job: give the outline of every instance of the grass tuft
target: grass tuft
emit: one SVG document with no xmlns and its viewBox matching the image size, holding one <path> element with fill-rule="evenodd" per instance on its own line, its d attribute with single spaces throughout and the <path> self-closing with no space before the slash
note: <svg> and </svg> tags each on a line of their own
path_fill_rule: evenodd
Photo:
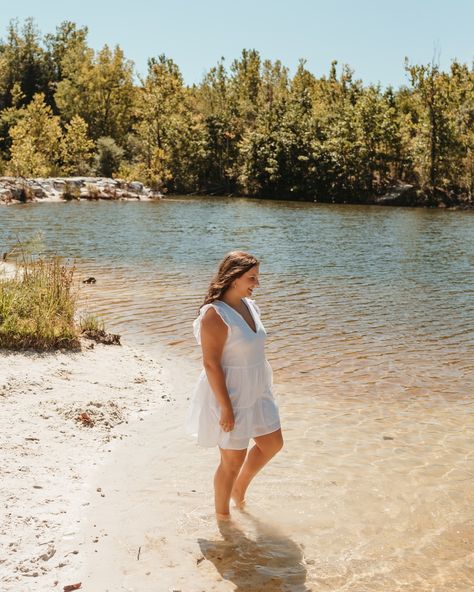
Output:
<svg viewBox="0 0 474 592">
<path fill-rule="evenodd" d="M 96 332 L 105 331 L 105 325 L 103 321 L 96 316 L 89 313 L 79 319 L 79 330 L 81 333 Z"/>
<path fill-rule="evenodd" d="M 106 333 L 104 322 L 95 315 L 88 313 L 76 320 L 77 316 L 78 286 L 74 280 L 75 266 L 67 265 L 60 256 L 40 256 L 42 239 L 41 234 L 23 242 L 19 241 L 4 255 L 4 259 L 14 259 L 17 271 L 12 275 L 10 270 L 2 277 L 0 268 L 0 348 L 17 350 L 32 349 L 38 351 L 44 351 L 56 349 L 80 349 L 80 337 L 83 336 L 101 343 L 109 343 L 120 344 L 120 336 Z"/>
<path fill-rule="evenodd" d="M 96 316 L 88 313 L 86 316 L 82 317 L 79 322 L 79 328 L 81 335 L 98 343 L 109 344 L 120 344 L 120 335 L 109 333 L 106 332 L 104 322 Z"/>
<path fill-rule="evenodd" d="M 76 295 L 73 285 L 74 267 L 67 267 L 59 257 L 33 259 L 25 257 L 15 276 L 0 281 L 0 347 L 17 350 L 24 349 L 34 349 L 39 351 L 60 348 L 75 349 L 79 347 L 78 333 L 74 321 L 76 302 Z"/>
</svg>

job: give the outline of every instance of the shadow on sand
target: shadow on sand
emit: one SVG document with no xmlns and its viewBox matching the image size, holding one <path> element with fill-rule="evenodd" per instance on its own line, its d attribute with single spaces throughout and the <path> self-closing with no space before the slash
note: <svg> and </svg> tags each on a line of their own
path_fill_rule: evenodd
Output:
<svg viewBox="0 0 474 592">
<path fill-rule="evenodd" d="M 251 538 L 238 526 L 232 521 L 219 523 L 219 529 L 223 540 L 214 540 L 198 539 L 203 556 L 214 564 L 221 577 L 232 582 L 236 585 L 236 592 L 312 592 L 305 585 L 307 573 L 303 558 L 303 550 L 296 543 L 273 526 L 265 524 L 247 512 L 242 512 L 251 527 L 255 528 L 255 538 Z"/>
</svg>

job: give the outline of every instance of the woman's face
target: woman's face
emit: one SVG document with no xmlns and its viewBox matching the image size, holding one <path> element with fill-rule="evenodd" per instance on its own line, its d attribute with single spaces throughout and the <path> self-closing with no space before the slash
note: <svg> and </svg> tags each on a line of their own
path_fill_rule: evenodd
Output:
<svg viewBox="0 0 474 592">
<path fill-rule="evenodd" d="M 251 297 L 254 289 L 259 286 L 259 267 L 260 266 L 256 265 L 243 274 L 243 275 L 235 280 L 236 288 L 241 296 L 242 297 Z"/>
</svg>

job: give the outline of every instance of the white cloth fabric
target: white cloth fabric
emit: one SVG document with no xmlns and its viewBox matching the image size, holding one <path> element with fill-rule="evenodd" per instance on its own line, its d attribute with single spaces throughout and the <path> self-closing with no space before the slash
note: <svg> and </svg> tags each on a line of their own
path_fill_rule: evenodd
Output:
<svg viewBox="0 0 474 592">
<path fill-rule="evenodd" d="M 250 438 L 267 434 L 280 428 L 279 412 L 272 386 L 272 370 L 266 358 L 264 351 L 266 332 L 261 320 L 259 309 L 253 300 L 244 297 L 243 302 L 247 305 L 256 327 L 256 333 L 235 309 L 220 300 L 203 306 L 193 325 L 196 341 L 200 344 L 201 321 L 211 306 L 216 310 L 228 327 L 228 333 L 221 360 L 227 388 L 233 408 L 235 420 L 234 430 L 227 432 L 223 431 L 219 425 L 220 407 L 208 381 L 205 370 L 202 371 L 196 385 L 189 407 L 185 422 L 185 429 L 188 434 L 197 438 L 198 446 L 211 447 L 218 445 L 222 448 L 240 450 L 248 447 Z"/>
</svg>

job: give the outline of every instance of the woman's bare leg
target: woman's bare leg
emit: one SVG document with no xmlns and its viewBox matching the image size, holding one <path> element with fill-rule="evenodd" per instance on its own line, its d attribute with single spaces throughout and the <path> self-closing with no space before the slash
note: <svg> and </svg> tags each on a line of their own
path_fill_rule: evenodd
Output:
<svg viewBox="0 0 474 592">
<path fill-rule="evenodd" d="M 221 460 L 214 477 L 215 505 L 216 516 L 220 519 L 224 519 L 230 516 L 229 505 L 232 488 L 238 474 L 244 462 L 247 453 L 247 449 L 239 450 L 231 450 L 219 448 L 221 456 Z"/>
<path fill-rule="evenodd" d="M 231 494 L 234 501 L 237 507 L 243 507 L 245 500 L 245 493 L 251 481 L 255 476 L 283 446 L 283 439 L 281 429 L 276 430 L 278 431 L 254 438 L 255 444 L 250 451 L 234 483 Z"/>
</svg>

